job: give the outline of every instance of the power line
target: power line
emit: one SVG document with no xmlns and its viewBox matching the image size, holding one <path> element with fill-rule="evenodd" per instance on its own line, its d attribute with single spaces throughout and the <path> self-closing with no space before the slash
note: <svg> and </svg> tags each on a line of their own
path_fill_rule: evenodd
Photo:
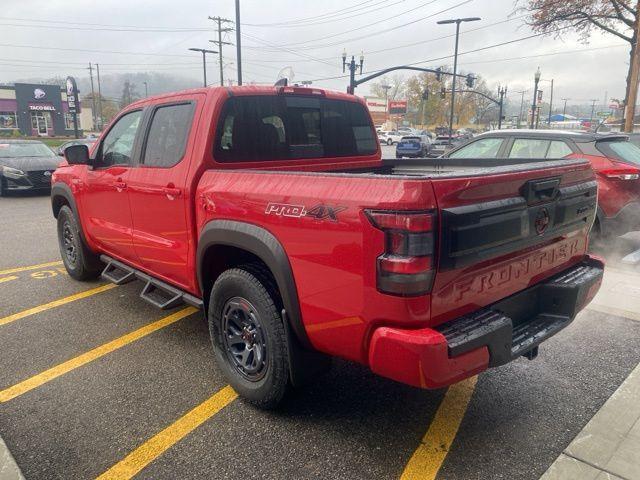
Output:
<svg viewBox="0 0 640 480">
<path fill-rule="evenodd" d="M 349 15 L 331 18 L 327 17 L 321 18 L 316 18 L 312 21 L 305 23 L 283 24 L 271 23 L 273 24 L 242 24 L 245 25 L 257 28 L 294 28 L 314 26 L 341 21 L 370 14 L 405 2 L 407 0 L 400 0 L 393 3 L 381 6 L 377 6 L 388 1 L 384 0 L 373 5 L 366 7 L 369 10 L 353 13 L 357 11 L 345 12 L 349 14 Z M 378 8 L 370 8 L 376 6 Z"/>
<path fill-rule="evenodd" d="M 434 13 L 411 21 L 406 23 L 378 31 L 373 33 L 341 40 L 336 42 L 328 43 L 320 45 L 305 46 L 295 47 L 299 50 L 313 50 L 333 46 L 364 39 L 374 36 L 378 36 L 384 33 L 391 32 L 436 16 L 472 2 L 474 0 L 465 0 L 457 4 Z M 284 45 L 276 45 L 280 48 L 292 46 L 296 46 L 298 44 L 288 44 Z M 329 38 L 337 36 L 338 34 L 326 36 L 323 38 Z M 261 48 L 264 50 L 270 50 L 268 49 Z M 343 31 L 340 35 L 344 33 Z"/>
<path fill-rule="evenodd" d="M 347 7 L 330 12 L 326 12 L 326 13 L 298 19 L 284 20 L 286 21 L 279 22 L 256 24 L 246 23 L 243 25 L 252 26 L 282 26 L 294 23 L 302 23 L 316 20 L 320 18 L 325 18 L 338 16 L 347 13 L 352 13 L 359 10 L 369 8 L 372 6 L 362 7 L 360 6 L 370 3 L 375 0 L 366 0 L 350 7 Z M 387 1 L 388 0 L 381 0 L 373 5 L 378 5 Z M 352 10 L 349 12 L 344 12 L 348 10 Z"/>
<path fill-rule="evenodd" d="M 348 33 L 372 27 L 378 24 L 387 22 L 393 19 L 407 14 L 433 4 L 440 0 L 430 0 L 415 7 L 378 21 L 368 23 L 368 24 L 355 28 L 349 28 Z M 330 35 L 325 35 L 319 38 L 284 45 L 290 47 L 303 45 L 340 36 L 346 33 L 343 31 Z M 430 17 L 428 16 L 408 23 L 408 24 L 415 23 Z M 467 3 L 473 0 L 469 0 L 465 3 Z"/>
</svg>

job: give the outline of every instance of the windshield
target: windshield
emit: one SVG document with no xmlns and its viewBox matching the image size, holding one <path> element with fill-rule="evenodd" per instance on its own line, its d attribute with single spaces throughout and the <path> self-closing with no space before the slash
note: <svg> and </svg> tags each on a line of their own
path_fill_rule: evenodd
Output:
<svg viewBox="0 0 640 480">
<path fill-rule="evenodd" d="M 44 144 L 42 143 L 2 143 L 0 140 L 0 158 L 32 157 L 56 157 L 55 153 Z"/>
<path fill-rule="evenodd" d="M 402 141 L 410 141 L 419 142 L 420 140 L 420 138 L 419 137 L 411 136 L 404 136 L 406 137 L 402 137 Z"/>
<path fill-rule="evenodd" d="M 596 143 L 596 148 L 601 152 L 607 156 L 629 164 L 640 165 L 640 148 L 634 144 L 626 140 L 600 141 Z"/>
</svg>

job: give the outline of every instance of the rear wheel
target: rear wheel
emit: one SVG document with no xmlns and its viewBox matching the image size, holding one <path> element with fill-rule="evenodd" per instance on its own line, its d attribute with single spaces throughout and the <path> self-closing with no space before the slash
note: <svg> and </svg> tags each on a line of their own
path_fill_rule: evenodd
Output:
<svg viewBox="0 0 640 480">
<path fill-rule="evenodd" d="M 208 316 L 209 329 L 217 362 L 228 382 L 238 394 L 251 403 L 262 408 L 274 408 L 281 402 L 289 388 L 288 342 L 283 322 L 277 305 L 280 300 L 274 286 L 262 269 L 249 265 L 227 270 L 218 277 L 211 291 Z"/>
<path fill-rule="evenodd" d="M 393 140 L 389 138 L 388 140 L 387 138 L 386 144 L 390 146 L 391 145 L 393 144 Z"/>
<path fill-rule="evenodd" d="M 101 263 L 97 255 L 90 251 L 82 239 L 78 222 L 71 209 L 65 205 L 59 210 L 57 221 L 58 239 L 61 256 L 65 267 L 69 275 L 76 280 L 87 280 L 97 278 L 101 271 Z"/>
</svg>

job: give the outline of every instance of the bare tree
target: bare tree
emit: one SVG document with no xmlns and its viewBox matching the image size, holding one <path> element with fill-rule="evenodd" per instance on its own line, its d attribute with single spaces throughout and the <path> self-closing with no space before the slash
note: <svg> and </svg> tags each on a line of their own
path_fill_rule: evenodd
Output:
<svg viewBox="0 0 640 480">
<path fill-rule="evenodd" d="M 523 11 L 529 14 L 527 22 L 535 31 L 560 37 L 566 32 L 576 32 L 580 34 L 583 41 L 587 43 L 592 31 L 597 30 L 608 33 L 628 42 L 630 46 L 630 58 L 625 96 L 626 118 L 625 131 L 632 131 L 638 90 L 638 84 L 640 68 L 640 50 L 637 45 L 638 35 L 640 27 L 639 20 L 640 0 L 515 0 L 519 11 Z"/>
</svg>

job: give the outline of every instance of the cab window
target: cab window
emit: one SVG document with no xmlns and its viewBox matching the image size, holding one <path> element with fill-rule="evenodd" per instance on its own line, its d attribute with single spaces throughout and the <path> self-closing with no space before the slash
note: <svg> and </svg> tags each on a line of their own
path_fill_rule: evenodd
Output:
<svg viewBox="0 0 640 480">
<path fill-rule="evenodd" d="M 227 99 L 216 138 L 215 153 L 216 160 L 222 162 L 267 161 L 369 155 L 377 151 L 377 142 L 370 118 L 364 106 L 359 103 L 303 96 L 240 96 Z"/>
<path fill-rule="evenodd" d="M 143 164 L 147 166 L 167 168 L 175 165 L 180 162 L 185 152 L 187 140 L 193 118 L 193 103 L 162 106 L 154 111 L 146 142 L 143 158 Z"/>
<path fill-rule="evenodd" d="M 108 132 L 103 141 L 100 148 L 100 152 L 96 166 L 99 168 L 105 168 L 117 165 L 131 165 L 133 148 L 137 132 L 139 128 L 142 116 L 142 111 L 138 110 L 123 115 Z"/>
<path fill-rule="evenodd" d="M 467 158 L 490 159 L 498 158 L 499 151 L 505 139 L 497 138 L 486 138 L 477 140 L 465 146 L 449 155 L 449 158 Z"/>
</svg>

